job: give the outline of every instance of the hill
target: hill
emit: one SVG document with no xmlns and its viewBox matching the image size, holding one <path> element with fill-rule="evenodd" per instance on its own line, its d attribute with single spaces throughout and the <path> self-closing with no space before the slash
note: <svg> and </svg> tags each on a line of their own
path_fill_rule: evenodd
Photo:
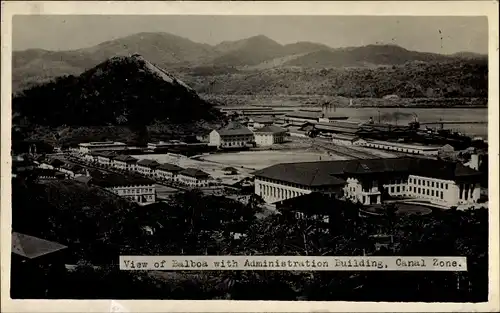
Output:
<svg viewBox="0 0 500 313">
<path fill-rule="evenodd" d="M 395 94 L 402 98 L 486 98 L 488 94 L 488 65 L 486 61 L 463 62 L 457 59 L 445 62 L 412 62 L 399 65 L 383 66 L 372 68 L 363 67 L 343 68 L 309 68 L 291 67 L 273 68 L 209 76 L 191 75 L 179 73 L 198 93 L 220 95 L 318 95 L 341 96 L 356 98 L 381 98 L 387 95 Z"/>
<path fill-rule="evenodd" d="M 453 57 L 437 54 L 411 51 L 395 45 L 366 45 L 368 46 L 339 49 L 326 49 L 315 51 L 285 63 L 284 65 L 306 67 L 350 67 L 372 65 L 397 65 L 416 61 L 431 62 L 440 61 L 442 62 L 451 60 Z"/>
<path fill-rule="evenodd" d="M 216 120 L 219 116 L 219 112 L 208 103 L 200 99 L 193 89 L 169 73 L 154 65 L 139 55 L 135 55 L 128 57 L 114 57 L 77 76 L 64 76 L 45 84 L 27 89 L 20 94 L 13 98 L 13 113 L 33 124 L 51 126 L 102 126 L 106 125 L 145 126 L 159 120 L 167 121 L 171 123 L 189 123 L 202 120 Z"/>
<path fill-rule="evenodd" d="M 220 66 L 238 66 L 255 65 L 267 60 L 286 55 L 287 53 L 285 48 L 281 45 L 265 36 L 260 35 L 241 40 L 228 42 L 223 42 L 215 46 L 214 48 L 219 55 L 206 63 L 209 63 Z"/>
</svg>

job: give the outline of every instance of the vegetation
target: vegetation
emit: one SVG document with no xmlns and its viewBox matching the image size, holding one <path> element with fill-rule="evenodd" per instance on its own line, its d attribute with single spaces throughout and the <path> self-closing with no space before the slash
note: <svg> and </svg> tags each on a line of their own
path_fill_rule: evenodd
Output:
<svg viewBox="0 0 500 313">
<path fill-rule="evenodd" d="M 388 95 L 396 95 L 402 98 L 487 98 L 488 86 L 488 68 L 487 61 L 476 60 L 474 61 L 453 60 L 442 62 L 412 62 L 391 66 L 343 68 L 276 68 L 254 71 L 252 70 L 220 74 L 215 71 L 213 76 L 186 74 L 178 71 L 179 75 L 199 93 L 223 95 L 310 95 L 342 96 L 352 98 L 381 98 Z"/>
<path fill-rule="evenodd" d="M 159 74 L 160 69 L 153 70 L 144 59 L 133 57 L 113 58 L 78 76 L 68 76 L 60 77 L 49 83 L 24 90 L 21 94 L 13 98 L 13 111 L 30 123 L 39 125 L 54 126 L 68 125 L 73 126 L 93 126 L 120 125 L 133 127 L 148 125 L 157 120 L 173 123 L 186 123 L 201 120 L 213 120 L 219 117 L 218 112 L 207 103 L 199 98 L 196 93 L 168 74 Z"/>
<path fill-rule="evenodd" d="M 298 220 L 287 215 L 272 215 L 262 219 L 256 219 L 257 201 L 248 206 L 223 197 L 205 196 L 197 192 L 178 193 L 168 202 L 139 207 L 73 182 L 61 182 L 44 185 L 27 182 L 13 184 L 13 229 L 69 245 L 80 265 L 60 277 L 58 288 L 51 288 L 51 296 L 57 298 L 172 299 L 299 300 L 417 301 L 486 301 L 488 292 L 488 210 L 435 212 L 425 216 L 388 215 L 374 219 L 360 217 L 355 204 L 336 208 L 330 233 L 318 231 L 309 220 Z M 277 272 L 272 271 L 172 272 L 151 271 L 147 272 L 118 271 L 116 263 L 119 255 L 190 255 L 194 254 L 225 255 L 334 255 L 338 256 L 383 255 L 466 256 L 468 261 L 468 272 Z M 398 245 L 393 249 L 376 251 L 370 234 L 391 234 Z M 233 232 L 243 233 L 243 239 L 235 239 Z M 36 210 L 32 209 L 32 203 L 37 203 Z M 28 214 L 37 218 L 25 219 Z"/>
</svg>

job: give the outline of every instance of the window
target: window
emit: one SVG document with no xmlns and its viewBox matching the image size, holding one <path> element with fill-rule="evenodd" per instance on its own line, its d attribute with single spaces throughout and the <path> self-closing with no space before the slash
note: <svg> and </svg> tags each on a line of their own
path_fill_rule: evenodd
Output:
<svg viewBox="0 0 500 313">
<path fill-rule="evenodd" d="M 421 191 L 421 188 L 418 188 L 418 192 L 420 195 Z"/>
<path fill-rule="evenodd" d="M 440 188 L 443 189 L 443 183 L 440 183 Z"/>
<path fill-rule="evenodd" d="M 427 182 L 427 186 L 429 187 L 430 186 L 430 182 L 428 180 Z"/>
<path fill-rule="evenodd" d="M 399 194 L 400 190 L 400 186 L 397 186 L 396 188 L 396 192 L 398 192 Z"/>
<path fill-rule="evenodd" d="M 433 183 L 432 181 L 431 186 L 434 187 L 434 182 Z"/>
<path fill-rule="evenodd" d="M 394 186 L 392 186 L 390 190 L 391 190 L 391 193 L 394 193 Z"/>
<path fill-rule="evenodd" d="M 430 193 L 428 188 L 426 191 L 426 195 L 429 195 Z"/>
<path fill-rule="evenodd" d="M 448 184 L 445 184 L 445 189 L 448 190 Z"/>
<path fill-rule="evenodd" d="M 443 191 L 441 191 L 440 194 L 440 198 L 443 199 Z"/>
<path fill-rule="evenodd" d="M 431 196 L 434 196 L 434 190 L 431 190 Z"/>
</svg>

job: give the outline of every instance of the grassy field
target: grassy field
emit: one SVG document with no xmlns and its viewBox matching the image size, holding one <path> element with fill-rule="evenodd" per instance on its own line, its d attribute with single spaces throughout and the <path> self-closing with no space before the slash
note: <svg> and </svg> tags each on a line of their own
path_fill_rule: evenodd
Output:
<svg viewBox="0 0 500 313">
<path fill-rule="evenodd" d="M 264 168 L 275 164 L 282 163 L 307 162 L 334 160 L 340 160 L 345 158 L 338 156 L 329 155 L 325 153 L 317 152 L 300 151 L 294 150 L 296 151 L 249 151 L 220 154 L 214 154 L 203 156 L 203 159 L 209 161 L 239 167 L 243 166 L 247 168 L 258 169 Z"/>
</svg>

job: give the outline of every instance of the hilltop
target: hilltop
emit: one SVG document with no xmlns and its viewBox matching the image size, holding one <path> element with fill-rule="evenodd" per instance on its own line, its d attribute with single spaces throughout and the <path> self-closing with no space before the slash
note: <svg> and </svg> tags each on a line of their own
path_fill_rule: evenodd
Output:
<svg viewBox="0 0 500 313">
<path fill-rule="evenodd" d="M 70 51 L 50 51 L 35 49 L 13 52 L 13 90 L 17 91 L 41 82 L 46 82 L 55 77 L 65 75 L 79 75 L 111 57 L 120 56 L 127 56 L 134 53 L 139 53 L 152 62 L 162 68 L 174 68 L 182 72 L 203 72 L 208 77 L 213 72 L 224 72 L 251 71 L 261 69 L 285 69 L 290 67 L 311 68 L 338 68 L 353 67 L 368 68 L 379 66 L 403 65 L 409 62 L 474 62 L 488 57 L 466 52 L 449 55 L 411 51 L 395 45 L 373 45 L 335 49 L 322 44 L 310 42 L 300 42 L 283 45 L 265 36 L 261 35 L 234 41 L 226 41 L 216 45 L 197 43 L 185 38 L 166 33 L 140 33 L 108 41 L 92 47 Z"/>
<path fill-rule="evenodd" d="M 193 127 L 196 123 L 215 122 L 221 117 L 220 112 L 199 97 L 195 91 L 179 79 L 168 72 L 158 67 L 139 55 L 134 55 L 127 57 L 115 57 L 105 61 L 77 76 L 63 76 L 44 84 L 27 89 L 13 98 L 13 112 L 14 116 L 13 125 L 18 125 L 22 120 L 24 124 L 48 127 L 99 127 L 106 126 L 127 127 L 136 131 L 146 132 L 146 126 L 161 122 L 167 125 L 188 125 L 189 131 L 194 131 Z"/>
</svg>

